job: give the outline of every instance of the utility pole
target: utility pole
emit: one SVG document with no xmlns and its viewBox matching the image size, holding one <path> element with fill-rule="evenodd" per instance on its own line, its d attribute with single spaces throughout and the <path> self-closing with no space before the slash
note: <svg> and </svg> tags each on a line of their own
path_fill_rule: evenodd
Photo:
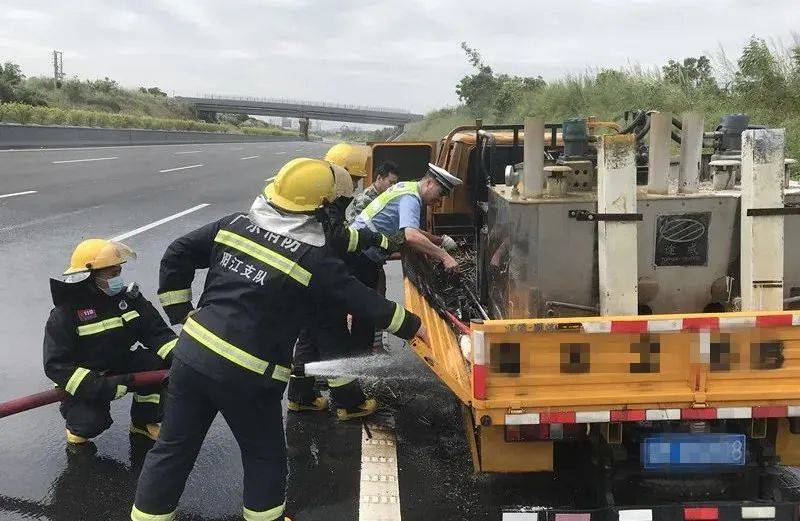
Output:
<svg viewBox="0 0 800 521">
<path fill-rule="evenodd" d="M 63 69 L 63 52 L 55 50 L 53 52 L 54 80 L 54 88 L 60 88 L 63 80 L 65 76 Z"/>
</svg>

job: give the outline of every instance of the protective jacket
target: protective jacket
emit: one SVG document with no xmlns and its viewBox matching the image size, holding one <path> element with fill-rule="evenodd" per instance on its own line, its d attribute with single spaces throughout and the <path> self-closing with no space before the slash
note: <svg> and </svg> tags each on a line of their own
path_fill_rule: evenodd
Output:
<svg viewBox="0 0 800 521">
<path fill-rule="evenodd" d="M 115 382 L 102 377 L 104 373 L 119 374 L 128 373 L 131 362 L 137 351 L 131 351 L 131 347 L 138 342 L 165 361 L 163 366 L 167 368 L 171 352 L 177 341 L 175 333 L 167 326 L 161 316 L 148 300 L 142 296 L 134 283 L 117 296 L 109 296 L 101 292 L 90 278 L 78 283 L 67 283 L 51 279 L 50 284 L 54 307 L 46 324 L 43 349 L 44 371 L 49 378 L 68 393 L 77 398 L 94 400 L 113 399 L 117 390 Z"/>
<path fill-rule="evenodd" d="M 174 241 L 168 248 L 161 262 L 159 298 L 172 323 L 187 321 L 174 355 L 198 371 L 218 380 L 269 385 L 289 380 L 292 347 L 305 320 L 313 310 L 312 302 L 322 299 L 353 314 L 370 317 L 379 327 L 407 340 L 419 329 L 420 319 L 400 306 L 379 296 L 352 276 L 343 262 L 325 240 L 323 228 L 319 225 L 315 245 L 297 239 L 307 236 L 309 227 L 304 225 L 302 235 L 280 229 L 280 223 L 289 220 L 273 209 L 276 216 L 270 222 L 268 214 L 261 223 L 276 223 L 271 229 L 255 224 L 246 213 L 232 214 L 198 229 Z M 187 320 L 187 315 L 192 312 L 191 285 L 196 270 L 208 268 L 205 286 L 196 311 Z"/>
</svg>

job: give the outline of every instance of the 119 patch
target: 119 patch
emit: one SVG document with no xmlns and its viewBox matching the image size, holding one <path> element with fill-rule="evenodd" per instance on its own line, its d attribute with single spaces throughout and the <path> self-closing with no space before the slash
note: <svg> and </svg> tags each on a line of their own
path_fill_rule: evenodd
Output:
<svg viewBox="0 0 800 521">
<path fill-rule="evenodd" d="M 85 309 L 81 309 L 77 310 L 77 316 L 80 321 L 86 321 L 96 319 L 97 315 L 95 310 L 91 308 L 87 308 Z"/>
</svg>

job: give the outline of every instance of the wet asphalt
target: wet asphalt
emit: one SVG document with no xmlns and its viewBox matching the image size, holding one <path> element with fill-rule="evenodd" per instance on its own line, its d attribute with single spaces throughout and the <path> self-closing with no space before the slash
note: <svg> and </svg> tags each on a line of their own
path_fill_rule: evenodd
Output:
<svg viewBox="0 0 800 521">
<path fill-rule="evenodd" d="M 38 193 L 0 199 L 0 401 L 51 388 L 41 368 L 42 330 L 51 306 L 47 279 L 62 272 L 74 245 L 88 237 L 112 237 L 204 203 L 208 206 L 126 239 L 140 256 L 123 271 L 128 281 L 138 281 L 145 295 L 154 299 L 159 259 L 171 239 L 229 213 L 247 208 L 264 183 L 288 159 L 299 156 L 321 157 L 329 145 L 303 142 L 281 142 L 29 151 L 0 151 L 0 195 L 34 190 Z M 397 440 L 401 513 L 404 520 L 443 519 L 500 519 L 501 506 L 519 504 L 566 505 L 575 492 L 564 488 L 547 473 L 509 476 L 474 476 L 462 423 L 460 404 L 401 341 L 391 338 L 390 353 L 365 365 L 365 385 L 387 404 L 377 421 L 393 426 Z M 93 441 L 91 451 L 69 455 L 65 449 L 63 421 L 55 404 L 0 420 L 0 520 L 127 520 L 140 466 L 148 446 L 131 439 L 127 432 L 128 397 L 111 404 L 115 425 Z M 339 422 L 328 412 L 286 416 L 289 463 L 288 508 L 296 520 L 358 519 L 361 424 Z M 239 451 L 226 425 L 218 417 L 206 439 L 179 506 L 178 520 L 241 520 L 241 467 Z M 400 264 L 388 266 L 388 296 L 402 301 Z M 204 166 L 164 173 L 158 171 L 198 164 Z M 117 158 L 88 162 L 52 163 L 106 157 Z M 195 295 L 202 291 L 202 275 L 195 280 Z"/>
</svg>

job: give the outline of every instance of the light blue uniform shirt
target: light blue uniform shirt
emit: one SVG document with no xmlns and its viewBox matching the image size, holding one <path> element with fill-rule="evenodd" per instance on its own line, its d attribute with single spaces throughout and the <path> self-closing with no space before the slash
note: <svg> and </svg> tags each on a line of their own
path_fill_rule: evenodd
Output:
<svg viewBox="0 0 800 521">
<path fill-rule="evenodd" d="M 371 220 L 375 230 L 389 236 L 395 235 L 401 230 L 407 228 L 420 228 L 421 207 L 419 198 L 409 194 L 405 194 L 392 200 L 377 214 Z M 354 221 L 352 226 L 357 230 L 368 226 L 360 215 Z"/>
<path fill-rule="evenodd" d="M 408 228 L 420 229 L 421 211 L 421 203 L 419 197 L 411 194 L 406 194 L 392 199 L 382 210 L 371 219 L 373 229 L 387 236 L 394 236 L 401 230 Z M 372 247 L 362 252 L 369 258 L 377 264 L 384 264 L 387 258 L 386 253 L 376 247 Z M 369 227 L 360 214 L 350 227 L 357 229 Z"/>
</svg>

